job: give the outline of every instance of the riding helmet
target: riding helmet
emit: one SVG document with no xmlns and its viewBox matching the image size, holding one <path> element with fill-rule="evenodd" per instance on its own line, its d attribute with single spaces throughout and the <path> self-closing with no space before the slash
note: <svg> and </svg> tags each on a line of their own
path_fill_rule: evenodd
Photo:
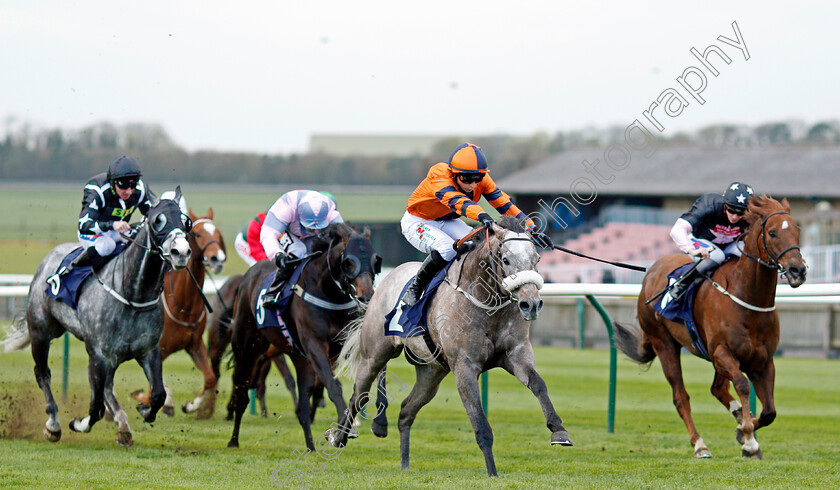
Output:
<svg viewBox="0 0 840 490">
<path fill-rule="evenodd" d="M 469 143 L 463 143 L 456 148 L 451 155 L 448 163 L 451 170 L 455 173 L 469 173 L 473 174 L 478 173 L 488 173 L 488 168 L 486 158 L 482 150 L 479 146 Z"/>
<path fill-rule="evenodd" d="M 131 177 L 141 177 L 142 173 L 139 165 L 135 159 L 125 156 L 121 156 L 112 161 L 109 166 L 107 176 L 109 181 L 122 178 Z"/>
<path fill-rule="evenodd" d="M 298 205 L 298 212 L 301 225 L 306 228 L 319 230 L 329 226 L 329 214 L 334 205 L 331 199 L 318 192 L 309 192 Z"/>
<path fill-rule="evenodd" d="M 728 186 L 723 195 L 725 204 L 734 208 L 745 209 L 747 208 L 749 199 L 754 193 L 752 187 L 741 182 L 733 182 Z"/>
</svg>

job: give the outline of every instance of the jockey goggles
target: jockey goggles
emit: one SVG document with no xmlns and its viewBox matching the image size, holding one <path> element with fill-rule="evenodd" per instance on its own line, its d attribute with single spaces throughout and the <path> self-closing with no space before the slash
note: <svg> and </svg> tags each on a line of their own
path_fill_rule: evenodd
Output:
<svg viewBox="0 0 840 490">
<path fill-rule="evenodd" d="M 738 216 L 742 216 L 746 213 L 746 209 L 740 208 L 736 208 L 732 206 L 728 205 L 725 205 L 724 208 L 726 211 L 730 213 Z"/>
<path fill-rule="evenodd" d="M 133 189 L 137 187 L 139 179 L 135 178 L 119 178 L 114 180 L 114 184 L 118 187 L 124 189 Z"/>
<path fill-rule="evenodd" d="M 456 174 L 456 178 L 462 182 L 468 184 L 477 183 L 482 181 L 484 177 L 484 173 L 460 173 Z"/>
</svg>

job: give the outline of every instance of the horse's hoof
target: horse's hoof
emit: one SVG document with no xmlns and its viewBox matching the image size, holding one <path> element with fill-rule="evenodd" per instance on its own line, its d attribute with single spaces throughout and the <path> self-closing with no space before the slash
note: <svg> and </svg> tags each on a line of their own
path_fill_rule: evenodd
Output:
<svg viewBox="0 0 840 490">
<path fill-rule="evenodd" d="M 45 427 L 43 433 L 45 438 L 50 442 L 57 442 L 60 440 L 61 436 L 61 430 L 59 429 L 58 431 L 54 432 Z"/>
<path fill-rule="evenodd" d="M 133 446 L 133 438 L 131 432 L 118 432 L 117 436 L 116 441 L 120 446 L 125 447 L 129 447 Z"/>
<path fill-rule="evenodd" d="M 167 417 L 173 417 L 175 412 L 174 407 L 175 406 L 163 406 L 162 411 L 163 415 Z"/>
<path fill-rule="evenodd" d="M 388 426 L 379 424 L 374 421 L 371 426 L 371 430 L 374 435 L 378 437 L 383 438 L 387 437 L 388 433 Z"/>
<path fill-rule="evenodd" d="M 232 421 L 233 419 L 233 415 L 230 413 L 229 413 L 225 416 L 224 420 L 228 421 Z"/>
<path fill-rule="evenodd" d="M 744 443 L 743 431 L 742 430 L 739 426 L 736 430 L 736 439 L 739 444 L 743 445 Z"/>
<path fill-rule="evenodd" d="M 237 440 L 231 439 L 228 444 L 227 447 L 230 448 L 239 448 L 239 444 Z"/>
<path fill-rule="evenodd" d="M 76 424 L 80 422 L 78 418 L 73 417 L 70 421 L 68 425 L 71 430 L 71 431 L 78 432 L 82 432 L 76 428 Z"/>
<path fill-rule="evenodd" d="M 190 412 L 188 408 L 188 403 L 184 403 L 181 407 L 183 413 L 185 414 L 189 414 Z"/>
<path fill-rule="evenodd" d="M 742 456 L 747 458 L 756 459 L 760 460 L 763 459 L 763 454 L 760 448 L 755 451 L 751 451 L 743 450 L 742 448 Z"/>
<path fill-rule="evenodd" d="M 551 434 L 551 445 L 574 446 L 566 430 L 559 430 Z"/>
<path fill-rule="evenodd" d="M 699 448 L 694 451 L 694 457 L 697 458 L 712 458 L 712 455 L 709 449 L 705 447 L 701 448 Z"/>
<path fill-rule="evenodd" d="M 213 412 L 212 408 L 208 409 L 209 408 L 201 408 L 197 411 L 195 416 L 196 420 L 207 420 L 212 418 Z"/>
</svg>

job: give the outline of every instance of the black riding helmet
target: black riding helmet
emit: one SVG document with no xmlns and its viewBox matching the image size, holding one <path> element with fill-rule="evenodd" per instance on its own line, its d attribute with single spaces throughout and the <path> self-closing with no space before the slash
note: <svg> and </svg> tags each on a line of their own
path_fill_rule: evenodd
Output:
<svg viewBox="0 0 840 490">
<path fill-rule="evenodd" d="M 130 178 L 139 179 L 142 175 L 140 167 L 135 159 L 125 156 L 120 156 L 111 162 L 109 166 L 107 176 L 109 181 L 112 181 L 123 178 Z"/>
<path fill-rule="evenodd" d="M 741 182 L 732 182 L 727 188 L 723 194 L 725 204 L 736 209 L 747 209 L 749 198 L 753 196 L 754 194 L 752 187 Z"/>
</svg>

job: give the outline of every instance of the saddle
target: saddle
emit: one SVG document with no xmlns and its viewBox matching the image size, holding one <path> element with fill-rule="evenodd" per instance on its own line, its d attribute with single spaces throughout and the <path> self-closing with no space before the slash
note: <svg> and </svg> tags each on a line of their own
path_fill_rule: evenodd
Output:
<svg viewBox="0 0 840 490">
<path fill-rule="evenodd" d="M 668 292 L 665 293 L 652 304 L 654 310 L 665 318 L 685 325 L 688 333 L 695 348 L 705 360 L 710 360 L 707 350 L 703 342 L 697 329 L 693 313 L 696 295 L 699 288 L 697 283 L 693 281 L 686 285 L 686 290 L 679 301 L 675 301 Z M 692 261 L 679 267 L 668 274 L 668 282 L 669 286 L 678 280 L 686 272 L 695 265 Z"/>
<path fill-rule="evenodd" d="M 303 268 L 310 259 L 302 260 L 295 269 L 290 277 L 283 286 L 278 299 L 274 306 L 267 306 L 263 304 L 267 290 L 269 289 L 278 271 L 276 271 L 266 277 L 261 286 L 255 305 L 257 329 L 268 328 L 280 328 L 282 334 L 293 348 L 301 355 L 303 355 L 299 340 L 295 339 L 283 320 L 282 315 L 285 311 L 290 303 L 294 293 L 294 289 L 301 275 Z"/>
<path fill-rule="evenodd" d="M 81 287 L 89 276 L 94 273 L 94 267 L 90 265 L 86 266 L 76 266 L 63 276 L 58 276 L 58 271 L 67 266 L 83 252 L 83 247 L 79 246 L 68 253 L 62 260 L 53 275 L 49 276 L 45 282 L 47 283 L 46 294 L 50 297 L 67 305 L 76 311 Z M 114 253 L 101 259 L 105 259 L 101 263 L 95 264 L 97 270 L 104 266 L 107 262 L 114 258 L 126 248 L 125 243 L 118 243 Z"/>
</svg>

